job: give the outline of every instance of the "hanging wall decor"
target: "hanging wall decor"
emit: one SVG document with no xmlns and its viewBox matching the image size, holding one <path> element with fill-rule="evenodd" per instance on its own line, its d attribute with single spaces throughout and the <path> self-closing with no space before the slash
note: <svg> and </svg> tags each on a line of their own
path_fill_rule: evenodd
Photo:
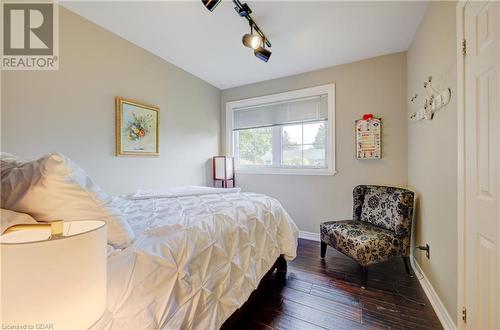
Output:
<svg viewBox="0 0 500 330">
<path fill-rule="evenodd" d="M 430 120 L 434 119 L 434 114 L 438 111 L 446 107 L 450 103 L 451 99 L 451 89 L 447 88 L 442 90 L 438 90 L 432 86 L 433 77 L 430 75 L 423 85 L 426 95 L 423 101 L 423 107 L 417 111 L 410 113 L 409 118 L 411 121 Z M 411 97 L 410 102 L 415 103 L 418 99 L 419 95 L 417 93 Z"/>
<path fill-rule="evenodd" d="M 118 97 L 116 99 L 116 156 L 126 155 L 143 156 L 159 156 L 159 107 L 148 105 Z"/>
<path fill-rule="evenodd" d="M 381 118 L 376 118 L 371 114 L 365 114 L 362 119 L 357 120 L 355 125 L 356 133 L 356 159 L 381 159 Z"/>
</svg>

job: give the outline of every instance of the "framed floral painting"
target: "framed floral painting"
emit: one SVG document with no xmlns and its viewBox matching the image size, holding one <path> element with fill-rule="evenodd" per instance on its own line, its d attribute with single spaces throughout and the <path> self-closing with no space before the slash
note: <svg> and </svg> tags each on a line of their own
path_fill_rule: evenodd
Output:
<svg viewBox="0 0 500 330">
<path fill-rule="evenodd" d="M 116 100 L 116 155 L 155 156 L 159 156 L 159 126 L 160 118 L 159 107 L 143 104 L 123 98 L 117 97 Z"/>
</svg>

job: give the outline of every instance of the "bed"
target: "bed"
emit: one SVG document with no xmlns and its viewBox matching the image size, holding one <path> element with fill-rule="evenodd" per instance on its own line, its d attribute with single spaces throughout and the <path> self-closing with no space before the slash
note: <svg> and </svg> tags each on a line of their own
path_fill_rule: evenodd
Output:
<svg viewBox="0 0 500 330">
<path fill-rule="evenodd" d="M 84 186 L 85 191 L 80 198 L 91 195 L 93 204 L 97 202 L 106 208 L 108 217 L 108 279 L 107 310 L 93 329 L 219 329 L 230 316 L 244 304 L 264 276 L 277 265 L 277 260 L 290 260 L 296 257 L 298 231 L 296 226 L 278 201 L 266 195 L 242 192 L 238 189 L 227 189 L 200 187 L 139 191 L 134 194 L 120 197 L 108 197 L 88 177 L 73 180 L 77 185 Z M 47 213 L 68 206 L 74 199 L 67 200 L 58 207 L 51 205 L 47 209 L 23 210 L 36 217 L 71 218 L 77 216 L 74 211 L 65 215 Z M 16 211 L 28 208 L 37 198 L 33 194 L 40 193 L 40 188 L 31 190 L 28 203 L 23 202 L 24 195 L 9 197 L 8 201 Z M 68 195 L 74 198 L 78 193 L 65 191 L 61 187 L 68 182 L 68 177 L 60 178 L 51 177 L 58 183 L 42 182 L 41 187 L 59 186 L 61 199 Z M 82 219 L 94 216 L 90 206 L 85 208 L 78 204 L 78 217 Z M 79 173 L 67 158 L 57 159 L 71 168 L 66 174 Z M 17 195 L 19 189 L 4 187 L 4 181 L 2 176 L 2 187 Z M 43 191 L 43 198 L 47 199 L 48 191 Z M 46 171 L 41 180 L 49 178 Z"/>
</svg>

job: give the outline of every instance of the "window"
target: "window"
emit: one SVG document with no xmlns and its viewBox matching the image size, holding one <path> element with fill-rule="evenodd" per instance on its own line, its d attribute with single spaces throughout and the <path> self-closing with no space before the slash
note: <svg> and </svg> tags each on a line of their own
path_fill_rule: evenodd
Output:
<svg viewBox="0 0 500 330">
<path fill-rule="evenodd" d="M 282 157 L 282 164 L 286 166 L 307 166 L 317 168 L 326 168 L 326 137 L 325 122 L 315 122 L 313 123 L 304 123 L 297 125 L 289 125 L 281 127 L 282 135 L 281 143 Z"/>
<path fill-rule="evenodd" d="M 268 96 L 227 103 L 226 108 L 227 142 L 228 151 L 232 151 L 235 158 L 236 170 L 241 173 L 306 174 L 334 174 L 334 85 L 327 85 Z"/>
</svg>

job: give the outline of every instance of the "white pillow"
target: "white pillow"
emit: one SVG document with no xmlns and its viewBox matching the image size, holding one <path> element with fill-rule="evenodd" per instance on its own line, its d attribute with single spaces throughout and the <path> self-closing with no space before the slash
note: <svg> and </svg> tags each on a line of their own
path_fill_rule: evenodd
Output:
<svg viewBox="0 0 500 330">
<path fill-rule="evenodd" d="M 37 222 L 29 215 L 24 213 L 20 213 L 4 209 L 1 209 L 0 222 L 0 233 L 2 233 L 8 228 L 15 225 L 24 224 L 36 224 Z"/>
<path fill-rule="evenodd" d="M 59 220 L 72 221 L 76 220 L 101 219 L 106 221 L 108 225 L 108 242 L 116 247 L 123 248 L 130 244 L 134 237 L 133 232 L 128 223 L 121 216 L 119 209 L 113 206 L 111 197 L 93 182 L 80 167 L 62 154 L 54 153 L 33 161 L 23 163 L 15 167 L 6 167 L 2 169 L 1 182 L 1 200 L 2 208 L 30 214 L 38 221 L 48 221 Z"/>
<path fill-rule="evenodd" d="M 12 154 L 4 152 L 0 152 L 0 170 L 1 176 L 3 176 L 5 172 L 6 173 L 13 168 L 15 168 L 20 166 L 26 161 L 24 161 L 20 158 Z"/>
</svg>

